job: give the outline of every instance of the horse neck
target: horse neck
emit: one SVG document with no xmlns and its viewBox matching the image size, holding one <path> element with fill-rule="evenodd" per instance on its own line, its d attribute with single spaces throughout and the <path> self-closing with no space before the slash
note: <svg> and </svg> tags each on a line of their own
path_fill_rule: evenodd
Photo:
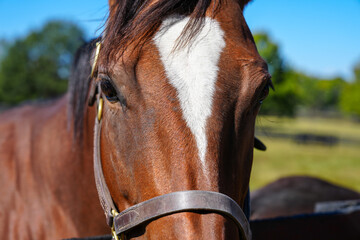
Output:
<svg viewBox="0 0 360 240">
<path fill-rule="evenodd" d="M 93 166 L 93 132 L 95 116 L 94 108 L 88 108 L 84 115 L 83 133 L 79 139 L 74 138 L 74 130 L 67 117 L 65 117 L 69 110 L 70 105 L 65 103 L 68 98 L 68 94 L 61 100 L 63 102 L 58 112 L 63 112 L 58 117 L 63 127 L 67 126 L 66 134 L 62 128 L 57 130 L 62 133 L 58 143 L 64 147 L 56 160 L 61 162 L 62 169 L 53 169 L 52 172 L 59 172 L 59 174 L 55 174 L 50 181 L 62 186 L 57 194 L 61 197 L 60 205 L 68 215 L 69 220 L 76 228 L 76 232 L 67 237 L 96 235 L 103 234 L 108 232 L 108 228 L 105 222 L 104 215 L 99 203 L 94 177 Z M 67 142 L 64 145 L 60 142 Z M 86 218 L 86 224 L 83 223 Z"/>
<path fill-rule="evenodd" d="M 95 118 L 96 114 L 95 107 L 90 107 L 85 111 L 82 129 L 82 133 L 76 145 L 79 149 L 79 151 L 82 156 L 82 160 L 84 160 L 88 163 L 91 163 L 91 167 L 92 165 L 93 158 L 94 144 L 93 146 L 94 132 Z"/>
<path fill-rule="evenodd" d="M 0 239 L 44 239 L 45 234 L 48 239 L 55 239 L 96 235 L 107 233 L 108 229 L 105 223 L 104 215 L 100 206 L 95 185 L 92 160 L 92 135 L 93 119 L 91 110 L 87 113 L 82 142 L 82 146 L 74 142 L 73 131 L 68 123 L 68 95 L 65 96 L 50 104 L 46 104 L 26 106 L 9 111 L 0 116 L 2 139 L 4 144 L 0 144 L 1 171 L 0 180 L 4 184 L 0 191 L 1 198 L 0 211 L 6 215 L 11 209 L 11 218 L 5 217 L 0 217 L 0 226 L 21 225 L 27 231 L 18 231 L 18 228 L 6 227 L 0 230 Z"/>
</svg>

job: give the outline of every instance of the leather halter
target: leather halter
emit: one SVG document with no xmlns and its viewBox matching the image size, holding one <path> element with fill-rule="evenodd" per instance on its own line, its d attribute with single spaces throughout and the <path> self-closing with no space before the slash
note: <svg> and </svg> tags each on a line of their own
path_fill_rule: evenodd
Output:
<svg viewBox="0 0 360 240">
<path fill-rule="evenodd" d="M 125 233 L 130 230 L 140 225 L 144 224 L 161 217 L 181 212 L 194 212 L 199 211 L 219 214 L 229 218 L 236 224 L 239 229 L 240 239 L 251 240 L 251 232 L 249 223 L 240 206 L 231 198 L 223 194 L 216 192 L 195 190 L 175 192 L 159 196 L 135 205 L 119 213 L 108 189 L 104 176 L 102 168 L 100 142 L 103 102 L 100 86 L 98 86 L 97 107 L 97 116 L 95 120 L 94 139 L 94 170 L 96 185 L 101 205 L 105 213 L 108 225 L 112 228 L 113 239 L 118 239 L 119 234 L 121 239 L 125 239 Z M 93 65 L 93 69 L 95 68 L 100 47 L 98 43 Z M 92 76 L 94 71 L 92 69 Z"/>
</svg>

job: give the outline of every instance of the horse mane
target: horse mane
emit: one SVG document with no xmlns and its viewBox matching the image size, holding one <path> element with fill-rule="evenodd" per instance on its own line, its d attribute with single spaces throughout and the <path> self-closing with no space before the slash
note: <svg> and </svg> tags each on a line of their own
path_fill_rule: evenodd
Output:
<svg viewBox="0 0 360 240">
<path fill-rule="evenodd" d="M 164 19 L 172 15 L 190 16 L 190 19 L 179 39 L 177 47 L 185 46 L 201 29 L 205 15 L 209 8 L 211 3 L 214 2 L 213 8 L 211 12 L 214 16 L 219 9 L 223 0 L 161 0 L 154 2 L 146 0 L 117 0 L 116 3 L 111 5 L 110 10 L 110 14 L 106 24 L 105 32 L 103 40 L 104 42 L 101 55 L 105 56 L 107 62 L 114 60 L 122 56 L 125 51 L 130 44 L 135 43 L 136 48 L 141 48 L 148 39 L 151 38 L 158 29 Z"/>
<path fill-rule="evenodd" d="M 91 80 L 90 73 L 91 75 L 91 60 L 93 52 L 96 46 L 95 46 L 98 39 L 94 39 L 89 42 L 82 45 L 77 51 L 74 58 L 69 79 L 68 88 L 69 99 L 68 102 L 68 123 L 73 125 L 74 139 L 77 140 L 82 137 L 83 131 L 83 126 L 85 114 L 87 107 L 88 94 L 90 86 Z"/>
</svg>

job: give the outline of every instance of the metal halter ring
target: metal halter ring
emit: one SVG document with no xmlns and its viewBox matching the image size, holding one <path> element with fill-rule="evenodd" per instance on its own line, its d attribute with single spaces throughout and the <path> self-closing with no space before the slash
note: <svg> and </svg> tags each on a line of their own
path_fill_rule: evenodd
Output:
<svg viewBox="0 0 360 240">
<path fill-rule="evenodd" d="M 93 77 L 94 76 L 94 72 L 96 67 L 99 54 L 101 46 L 101 42 L 99 41 L 100 42 L 96 42 L 96 49 L 93 63 L 91 71 L 91 75 L 89 76 Z"/>
<path fill-rule="evenodd" d="M 99 98 L 98 106 L 97 117 L 98 121 L 100 121 L 102 117 L 103 107 L 104 102 L 102 97 Z"/>
<path fill-rule="evenodd" d="M 112 238 L 115 240 L 126 240 L 125 234 L 123 233 L 120 234 L 120 239 L 118 236 L 115 229 L 114 223 L 113 223 L 111 228 Z M 112 210 L 111 213 L 114 217 L 120 214 L 115 210 Z"/>
</svg>

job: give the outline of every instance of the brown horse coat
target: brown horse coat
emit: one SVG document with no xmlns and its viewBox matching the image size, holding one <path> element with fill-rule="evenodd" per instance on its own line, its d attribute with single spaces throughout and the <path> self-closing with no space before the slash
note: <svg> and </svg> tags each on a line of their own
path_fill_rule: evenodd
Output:
<svg viewBox="0 0 360 240">
<path fill-rule="evenodd" d="M 4 112 L 0 116 L 0 239 L 54 239 L 74 237 L 82 237 L 107 233 L 108 231 L 101 208 L 98 201 L 93 174 L 92 154 L 93 150 L 93 114 L 91 109 L 87 114 L 91 117 L 84 122 L 82 139 L 74 139 L 73 124 L 68 119 L 73 107 L 69 103 L 69 93 L 58 100 L 47 103 L 25 106 Z M 88 52 L 82 52 L 73 70 L 73 78 L 79 76 L 79 71 L 87 72 L 86 79 L 71 79 L 78 82 L 87 81 L 90 71 L 90 56 L 91 50 Z M 84 63 L 89 66 L 84 69 Z"/>
</svg>

